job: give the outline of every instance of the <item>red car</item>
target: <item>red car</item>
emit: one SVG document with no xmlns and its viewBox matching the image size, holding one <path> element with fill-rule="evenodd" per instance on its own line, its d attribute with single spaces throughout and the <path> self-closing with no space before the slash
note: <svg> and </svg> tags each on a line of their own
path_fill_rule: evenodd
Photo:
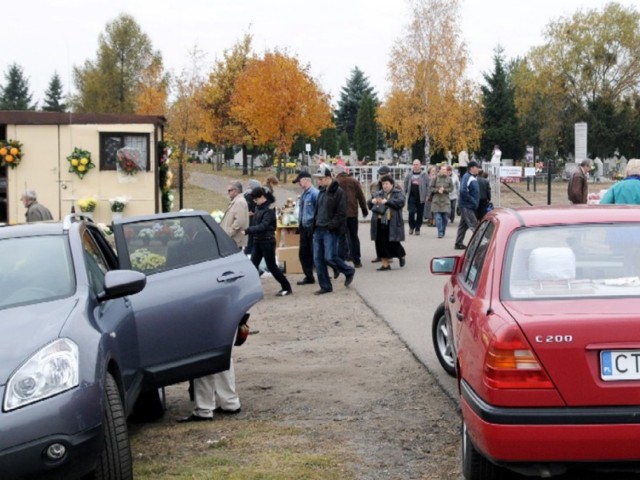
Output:
<svg viewBox="0 0 640 480">
<path fill-rule="evenodd" d="M 457 376 L 463 424 L 462 461 L 466 480 L 499 478 L 508 470 L 532 476 L 549 477 L 573 468 L 640 472 L 640 208 L 628 206 L 586 206 L 497 209 L 484 217 L 462 256 L 432 258 L 431 273 L 451 275 L 444 288 L 444 301 L 434 315 L 433 330 L 434 348 L 443 367 Z"/>
</svg>

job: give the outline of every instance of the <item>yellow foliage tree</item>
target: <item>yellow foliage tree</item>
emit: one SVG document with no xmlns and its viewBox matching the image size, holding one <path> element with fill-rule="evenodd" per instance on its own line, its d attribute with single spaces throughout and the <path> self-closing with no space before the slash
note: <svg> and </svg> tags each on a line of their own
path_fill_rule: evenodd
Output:
<svg viewBox="0 0 640 480">
<path fill-rule="evenodd" d="M 206 136 L 206 115 L 202 105 L 201 98 L 204 81 L 200 69 L 203 62 L 203 53 L 195 46 L 189 54 L 191 61 L 191 67 L 182 71 L 179 77 L 175 78 L 175 99 L 168 110 L 167 137 L 180 147 L 183 157 L 189 145 L 195 145 Z"/>
<path fill-rule="evenodd" d="M 314 138 L 320 135 L 321 130 L 332 125 L 332 118 L 328 95 L 323 92 L 308 72 L 308 67 L 302 67 L 297 59 L 277 51 L 264 53 L 263 58 L 251 60 L 242 74 L 237 80 L 232 102 L 232 115 L 246 126 L 254 143 L 258 145 L 274 145 L 278 153 L 284 155 L 288 154 L 296 137 L 301 134 Z"/>
<path fill-rule="evenodd" d="M 201 101 L 206 114 L 205 139 L 217 145 L 234 144 L 246 144 L 249 140 L 246 126 L 231 115 L 231 102 L 237 80 L 245 70 L 251 58 L 251 43 L 252 39 L 251 35 L 246 35 L 230 50 L 225 50 L 222 60 L 217 60 L 207 82 L 203 87 L 201 93 Z"/>
<path fill-rule="evenodd" d="M 478 146 L 481 133 L 478 94 L 471 82 L 464 77 L 468 59 L 466 47 L 462 40 L 458 23 L 459 13 L 459 0 L 411 0 L 412 20 L 405 36 L 394 44 L 389 63 L 389 76 L 391 80 L 391 92 L 379 112 L 379 120 L 385 129 L 395 134 L 396 147 L 408 147 L 420 139 L 426 139 L 425 156 L 429 158 L 432 149 L 452 150 L 457 151 L 462 148 L 473 149 Z"/>
<path fill-rule="evenodd" d="M 135 113 L 141 115 L 166 115 L 167 111 L 168 83 L 168 79 L 164 71 L 161 58 L 156 58 L 151 64 L 144 69 L 141 75 L 140 81 L 136 87 L 135 104 Z"/>
</svg>

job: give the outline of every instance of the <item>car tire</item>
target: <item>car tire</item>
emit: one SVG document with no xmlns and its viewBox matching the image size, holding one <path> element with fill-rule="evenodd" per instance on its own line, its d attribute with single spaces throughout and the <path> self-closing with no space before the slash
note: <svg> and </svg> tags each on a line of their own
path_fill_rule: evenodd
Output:
<svg viewBox="0 0 640 480">
<path fill-rule="evenodd" d="M 461 446 L 462 452 L 461 456 L 462 460 L 462 472 L 465 480 L 504 480 L 506 471 L 492 463 L 479 452 L 477 450 L 469 437 L 465 423 L 463 421 L 462 428 L 462 437 Z"/>
<path fill-rule="evenodd" d="M 96 480 L 133 480 L 132 459 L 126 420 L 118 388 L 112 375 L 107 374 L 105 381 L 105 386 L 103 406 L 104 410 L 103 417 L 103 449 L 98 461 L 94 476 Z"/>
<path fill-rule="evenodd" d="M 432 324 L 432 340 L 435 352 L 439 362 L 448 375 L 455 377 L 456 373 L 455 359 L 453 355 L 452 343 L 452 335 L 446 318 L 444 305 L 442 303 L 437 309 L 433 317 Z"/>
<path fill-rule="evenodd" d="M 164 388 L 155 388 L 151 390 L 141 392 L 134 405 L 129 421 L 136 423 L 151 422 L 161 419 L 164 415 L 166 408 Z"/>
</svg>

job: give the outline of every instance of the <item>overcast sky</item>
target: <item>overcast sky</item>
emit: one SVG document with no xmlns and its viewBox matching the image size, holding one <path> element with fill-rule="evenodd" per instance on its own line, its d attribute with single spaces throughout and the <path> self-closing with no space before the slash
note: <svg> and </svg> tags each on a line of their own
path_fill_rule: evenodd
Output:
<svg viewBox="0 0 640 480">
<path fill-rule="evenodd" d="M 335 101 L 354 67 L 359 66 L 382 99 L 388 91 L 387 64 L 391 47 L 410 20 L 405 0 L 186 0 L 180 2 L 159 0 L 13 0 L 3 2 L 1 56 L 3 63 L 0 85 L 4 85 L 8 66 L 14 62 L 22 66 L 35 100 L 41 101 L 53 73 L 57 70 L 66 91 L 71 88 L 73 67 L 96 58 L 98 36 L 121 12 L 132 15 L 163 56 L 165 68 L 176 73 L 188 66 L 188 53 L 195 45 L 207 54 L 205 71 L 224 50 L 231 47 L 246 33 L 252 34 L 254 51 L 285 49 L 310 66 L 312 74 Z M 602 0 L 461 0 L 461 22 L 464 39 L 473 58 L 468 77 L 480 81 L 483 73 L 491 70 L 494 47 L 501 43 L 507 58 L 524 55 L 531 47 L 542 43 L 542 29 L 552 20 L 571 15 L 580 8 L 601 8 L 607 3 Z M 618 0 L 624 6 L 638 5 L 638 0 Z"/>
</svg>

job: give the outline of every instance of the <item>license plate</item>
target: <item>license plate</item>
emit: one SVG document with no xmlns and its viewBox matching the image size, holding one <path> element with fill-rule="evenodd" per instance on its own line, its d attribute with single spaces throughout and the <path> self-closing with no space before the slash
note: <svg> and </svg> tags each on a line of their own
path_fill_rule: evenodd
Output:
<svg viewBox="0 0 640 480">
<path fill-rule="evenodd" d="M 601 351 L 600 355 L 601 365 L 601 378 L 605 381 L 632 380 L 640 379 L 640 350 L 616 350 L 614 351 Z"/>
</svg>

